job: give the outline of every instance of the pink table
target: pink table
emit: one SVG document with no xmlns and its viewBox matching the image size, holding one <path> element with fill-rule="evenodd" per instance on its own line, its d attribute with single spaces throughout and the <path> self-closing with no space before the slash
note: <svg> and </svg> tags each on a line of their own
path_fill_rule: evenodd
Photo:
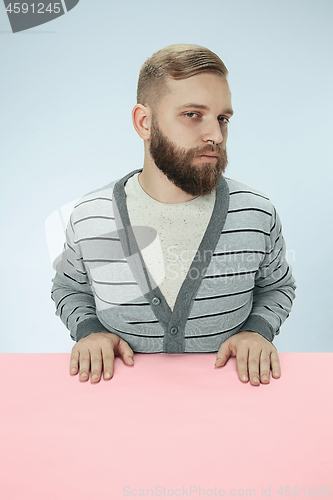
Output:
<svg viewBox="0 0 333 500">
<path fill-rule="evenodd" d="M 114 379 L 95 384 L 79 381 L 78 376 L 69 375 L 69 354 L 1 354 L 1 421 L 0 500 L 115 500 L 127 498 L 221 498 L 232 497 L 309 498 L 324 499 L 333 495 L 333 470 L 332 353 L 281 353 L 280 358 L 282 375 L 279 380 L 272 379 L 269 385 L 252 386 L 239 381 L 236 369 L 236 359 L 232 357 L 224 368 L 213 368 L 216 354 L 135 354 L 135 367 L 127 367 L 120 358 L 116 358 Z"/>
</svg>

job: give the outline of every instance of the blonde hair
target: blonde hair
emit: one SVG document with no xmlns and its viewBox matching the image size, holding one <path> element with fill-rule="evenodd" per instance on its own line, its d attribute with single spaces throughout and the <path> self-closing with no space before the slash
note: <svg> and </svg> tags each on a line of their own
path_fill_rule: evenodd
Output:
<svg viewBox="0 0 333 500">
<path fill-rule="evenodd" d="M 148 104 L 155 112 L 161 99 L 170 92 L 167 84 L 167 76 L 176 79 L 185 79 L 201 72 L 216 72 L 227 78 L 228 71 L 221 59 L 213 52 L 206 48 L 201 46 L 188 44 L 174 44 L 166 47 L 156 52 L 149 58 L 145 61 L 140 70 L 137 88 L 137 103 L 147 106 Z"/>
</svg>

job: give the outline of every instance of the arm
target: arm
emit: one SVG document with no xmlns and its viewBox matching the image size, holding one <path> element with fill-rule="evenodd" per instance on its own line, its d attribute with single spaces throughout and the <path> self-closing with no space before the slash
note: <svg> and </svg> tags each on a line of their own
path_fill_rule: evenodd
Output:
<svg viewBox="0 0 333 500">
<path fill-rule="evenodd" d="M 282 375 L 277 351 L 272 342 L 274 338 L 279 332 L 281 325 L 289 315 L 295 295 L 296 284 L 291 272 L 291 268 L 287 262 L 285 256 L 286 250 L 285 243 L 282 233 L 282 226 L 275 208 L 273 207 L 272 221 L 269 237 L 266 244 L 266 254 L 255 277 L 255 285 L 252 310 L 246 322 L 242 325 L 241 330 L 222 344 L 217 354 L 216 367 L 224 366 L 230 356 L 236 356 L 239 376 L 244 383 L 250 378 L 252 386 L 262 383 L 269 383 L 270 368 L 274 378 L 278 378 Z"/>
<path fill-rule="evenodd" d="M 282 226 L 278 214 L 273 206 L 272 222 L 269 239 L 267 238 L 266 254 L 256 275 L 255 280 L 255 288 L 253 294 L 253 302 L 252 311 L 240 331 L 250 331 L 257 332 L 271 342 L 274 340 L 275 335 L 279 334 L 280 328 L 282 324 L 289 315 L 295 295 L 296 283 L 292 275 L 292 271 L 290 266 L 286 260 L 286 247 L 282 232 Z"/>
<path fill-rule="evenodd" d="M 75 242 L 75 236 L 72 219 L 73 212 L 66 228 L 66 240 L 63 251 L 56 266 L 56 276 L 52 279 L 53 285 L 51 291 L 51 298 L 55 303 L 56 309 L 56 313 L 65 325 L 70 331 L 71 338 L 77 342 L 92 333 L 106 330 L 97 318 L 95 302 L 84 263 L 79 246 Z"/>
<path fill-rule="evenodd" d="M 72 214 L 66 230 L 66 241 L 62 254 L 56 267 L 57 271 L 52 285 L 51 297 L 56 306 L 56 313 L 69 330 L 71 338 L 77 342 L 72 349 L 70 364 L 70 373 L 75 376 L 80 370 L 80 380 L 85 381 L 89 379 L 89 371 L 91 365 L 91 382 L 99 382 L 103 367 L 104 373 L 104 379 L 109 379 L 113 376 L 114 358 L 118 355 L 122 356 L 126 364 L 130 366 L 134 364 L 133 358 L 134 354 L 129 345 L 117 335 L 110 332 L 101 324 L 97 317 L 95 301 L 79 246 L 75 242 L 75 235 L 72 218 Z"/>
</svg>

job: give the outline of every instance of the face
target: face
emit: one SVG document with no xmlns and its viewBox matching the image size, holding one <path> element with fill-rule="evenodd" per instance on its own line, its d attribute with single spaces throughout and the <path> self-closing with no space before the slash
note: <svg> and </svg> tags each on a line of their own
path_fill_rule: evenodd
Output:
<svg viewBox="0 0 333 500">
<path fill-rule="evenodd" d="M 198 196 L 211 193 L 216 187 L 219 180 L 227 165 L 227 159 L 226 146 L 228 121 L 232 114 L 231 97 L 228 83 L 224 77 L 211 73 L 202 73 L 183 80 L 168 79 L 168 85 L 171 91 L 160 103 L 157 112 L 152 117 L 150 142 L 149 147 L 150 154 L 156 166 L 165 174 L 168 179 L 185 192 L 193 196 Z"/>
</svg>

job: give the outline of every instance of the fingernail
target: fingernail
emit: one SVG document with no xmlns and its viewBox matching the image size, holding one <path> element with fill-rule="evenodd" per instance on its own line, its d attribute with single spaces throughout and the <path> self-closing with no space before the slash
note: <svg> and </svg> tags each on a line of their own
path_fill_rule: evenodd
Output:
<svg viewBox="0 0 333 500">
<path fill-rule="evenodd" d="M 92 377 L 92 379 L 98 379 L 99 378 L 98 374 L 94 374 Z"/>
<path fill-rule="evenodd" d="M 71 368 L 71 373 L 76 373 L 76 369 L 75 368 Z"/>
<path fill-rule="evenodd" d="M 263 375 L 262 379 L 266 381 L 268 380 L 268 376 L 267 375 Z"/>
<path fill-rule="evenodd" d="M 127 358 L 134 363 L 134 359 L 131 357 Z"/>
<path fill-rule="evenodd" d="M 273 375 L 274 373 L 274 376 L 279 376 L 279 372 L 278 371 L 274 371 Z"/>
<path fill-rule="evenodd" d="M 253 382 L 258 383 L 259 382 L 258 378 L 254 377 L 253 380 Z"/>
<path fill-rule="evenodd" d="M 241 378 L 242 378 L 243 381 L 247 381 L 248 379 L 248 378 L 244 373 Z"/>
<path fill-rule="evenodd" d="M 111 376 L 110 372 L 106 372 L 105 374 L 105 378 L 109 378 Z"/>
<path fill-rule="evenodd" d="M 85 373 L 84 371 L 82 374 L 81 372 L 81 377 L 86 377 L 87 375 L 86 371 Z"/>
</svg>

